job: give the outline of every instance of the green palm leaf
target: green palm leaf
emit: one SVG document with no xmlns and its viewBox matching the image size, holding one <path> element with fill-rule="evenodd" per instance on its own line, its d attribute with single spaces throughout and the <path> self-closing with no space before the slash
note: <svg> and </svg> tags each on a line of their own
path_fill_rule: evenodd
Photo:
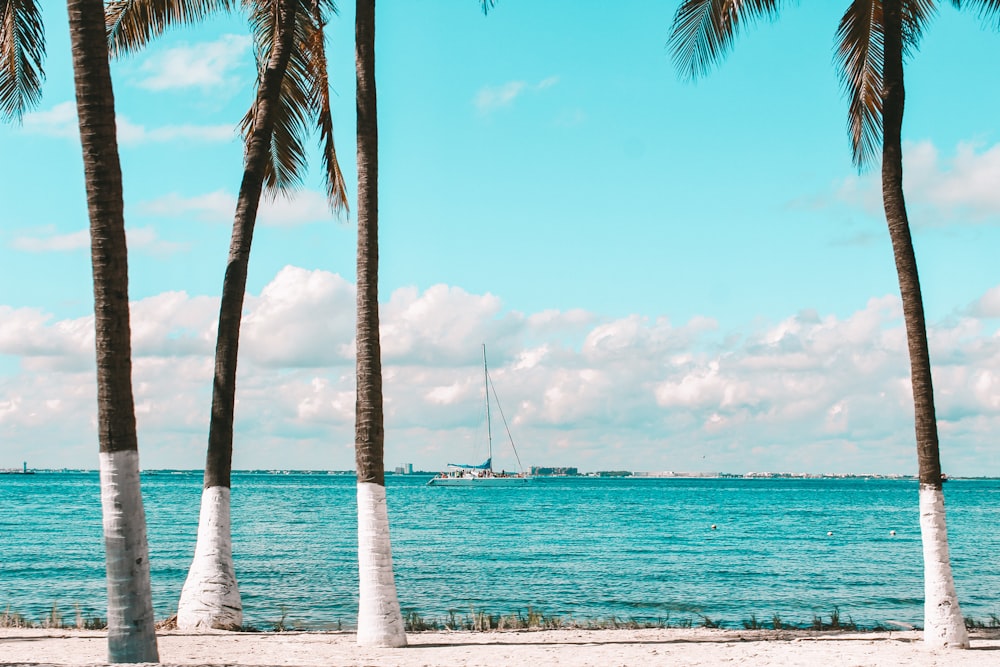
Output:
<svg viewBox="0 0 1000 667">
<path fill-rule="evenodd" d="M 36 105 L 40 101 L 42 83 L 44 76 L 45 39 L 40 9 L 33 0 L 0 0 L 0 116 L 20 122 L 26 109 Z"/>
<path fill-rule="evenodd" d="M 843 91 L 848 98 L 848 127 L 854 164 L 860 168 L 870 166 L 881 155 L 882 129 L 882 82 L 884 47 L 882 16 L 882 0 L 853 0 L 841 20 L 836 33 L 836 58 Z M 903 41 L 904 51 L 908 56 L 915 52 L 927 24 L 936 10 L 933 0 L 908 0 L 903 7 Z"/>
<path fill-rule="evenodd" d="M 952 0 L 952 4 L 957 8 L 971 8 L 987 26 L 1000 29 L 1000 0 Z"/>
<path fill-rule="evenodd" d="M 848 125 L 852 148 L 853 162 L 860 167 L 869 165 L 880 155 L 882 130 L 882 79 L 884 48 L 881 0 L 854 0 L 842 18 L 837 31 L 837 49 L 836 54 L 842 86 L 849 100 Z"/>
<path fill-rule="evenodd" d="M 160 35 L 170 26 L 195 23 L 217 12 L 232 10 L 240 4 L 239 0 L 113 0 L 106 5 L 105 12 L 110 52 L 113 57 L 137 51 L 155 37 Z"/>
<path fill-rule="evenodd" d="M 270 196 L 287 191 L 301 184 L 308 156 L 303 140 L 314 123 L 319 128 L 327 198 L 334 212 L 346 211 L 348 207 L 345 182 L 337 158 L 334 144 L 323 30 L 327 12 L 335 12 L 336 8 L 330 0 L 307 1 L 297 4 L 294 44 L 281 89 L 265 176 L 265 185 Z M 275 38 L 276 17 L 269 4 L 259 3 L 252 7 L 250 20 L 255 40 L 255 50 L 258 67 L 266 67 Z M 241 121 L 241 131 L 245 137 L 250 137 L 256 112 L 256 101 Z"/>
<path fill-rule="evenodd" d="M 317 2 L 313 7 L 313 17 L 315 28 L 309 42 L 310 66 L 313 73 L 309 97 L 319 126 L 324 178 L 328 201 L 334 212 L 347 211 L 349 207 L 347 199 L 346 184 L 337 158 L 333 135 L 333 126 L 324 31 L 325 19 Z M 336 12 L 335 7 L 330 8 Z"/>
<path fill-rule="evenodd" d="M 708 73 L 712 67 L 721 60 L 731 47 L 742 25 L 753 21 L 776 18 L 785 0 L 684 0 L 677 10 L 668 44 L 681 77 L 695 79 Z"/>
</svg>

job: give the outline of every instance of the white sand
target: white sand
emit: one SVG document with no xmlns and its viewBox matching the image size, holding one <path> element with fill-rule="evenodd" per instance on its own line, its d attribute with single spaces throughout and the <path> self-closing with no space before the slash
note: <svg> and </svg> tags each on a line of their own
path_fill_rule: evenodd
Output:
<svg viewBox="0 0 1000 667">
<path fill-rule="evenodd" d="M 442 666 L 466 666 L 501 667 L 507 665 L 613 667 L 623 665 L 757 665 L 841 667 L 881 666 L 948 667 L 1000 665 L 1000 631 L 973 632 L 972 649 L 935 651 L 923 647 L 919 632 L 861 633 L 714 630 L 704 629 L 586 630 L 565 630 L 478 633 L 468 632 L 429 632 L 408 634 L 409 647 L 400 649 L 358 648 L 353 633 L 228 633 L 194 634 L 171 630 L 158 632 L 160 661 L 168 665 L 295 665 L 407 667 Z M 106 661 L 106 638 L 103 632 L 90 631 L 0 628 L 0 664 L 95 665 Z"/>
</svg>

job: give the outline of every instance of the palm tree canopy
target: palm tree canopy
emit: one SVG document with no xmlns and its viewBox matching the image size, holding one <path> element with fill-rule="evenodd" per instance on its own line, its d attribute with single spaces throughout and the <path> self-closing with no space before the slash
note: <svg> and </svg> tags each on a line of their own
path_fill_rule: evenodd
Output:
<svg viewBox="0 0 1000 667">
<path fill-rule="evenodd" d="M 861 169 L 871 165 L 878 156 L 881 146 L 882 77 L 883 55 L 882 0 L 851 0 L 837 28 L 835 58 L 844 93 L 848 99 L 848 126 L 854 163 Z M 705 75 L 722 60 L 733 44 L 742 26 L 765 19 L 774 20 L 789 0 L 683 0 L 676 11 L 668 44 L 681 77 L 693 80 Z M 907 57 L 915 52 L 925 28 L 937 10 L 935 0 L 903 0 L 903 44 Z M 950 0 L 956 8 L 972 8 L 985 23 L 1000 26 L 1000 0 Z"/>
<path fill-rule="evenodd" d="M 334 142 L 324 30 L 328 15 L 337 11 L 333 0 L 299 0 L 296 4 L 294 47 L 284 79 L 265 174 L 267 193 L 272 196 L 288 191 L 301 184 L 306 169 L 307 157 L 305 138 L 314 126 L 319 130 L 326 195 L 331 209 L 338 213 L 348 211 L 346 184 L 338 162 Z M 112 0 L 106 10 L 109 44 L 112 55 L 118 56 L 136 51 L 171 26 L 195 23 L 216 12 L 232 11 L 240 4 L 248 11 L 254 42 L 259 81 L 276 38 L 277 18 L 274 0 L 120 0 Z M 241 130 L 245 139 L 249 138 L 255 110 L 252 106 L 241 122 Z"/>
<path fill-rule="evenodd" d="M 41 94 L 41 85 L 44 78 L 43 64 L 45 55 L 44 27 L 39 6 L 32 0 L 0 0 L 0 117 L 20 122 L 25 111 L 39 102 Z"/>
<path fill-rule="evenodd" d="M 337 9 L 332 0 L 304 0 L 296 4 L 294 45 L 282 85 L 271 143 L 270 157 L 265 174 L 265 183 L 270 194 L 285 192 L 299 184 L 306 165 L 307 155 L 303 140 L 312 121 L 316 123 L 319 129 L 327 197 L 332 210 L 347 211 L 346 185 L 337 159 L 334 141 L 325 45 L 324 27 L 328 13 L 336 13 Z M 276 38 L 274 12 L 271 2 L 256 2 L 249 5 L 251 30 L 254 37 L 256 58 L 259 67 L 265 66 Z M 253 106 L 242 119 L 241 128 L 245 138 L 249 138 L 255 113 Z"/>
</svg>

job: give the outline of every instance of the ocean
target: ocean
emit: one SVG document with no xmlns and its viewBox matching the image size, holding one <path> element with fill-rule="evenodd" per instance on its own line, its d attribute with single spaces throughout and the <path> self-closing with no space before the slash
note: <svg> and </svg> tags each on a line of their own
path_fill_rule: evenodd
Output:
<svg viewBox="0 0 1000 667">
<path fill-rule="evenodd" d="M 741 479 L 541 478 L 520 487 L 482 489 L 427 487 L 427 476 L 389 475 L 387 488 L 397 588 L 403 610 L 437 622 L 476 613 L 503 614 L 533 612 L 574 621 L 714 624 L 739 628 L 752 617 L 769 624 L 776 614 L 784 623 L 805 624 L 838 612 L 841 623 L 851 621 L 862 627 L 922 624 L 922 573 L 916 481 L 877 479 Z M 243 600 L 245 624 L 265 630 L 279 624 L 307 629 L 353 628 L 357 609 L 355 482 L 353 476 L 321 473 L 233 473 L 234 560 Z M 97 472 L 59 472 L 0 476 L 0 606 L 39 622 L 56 606 L 66 622 L 107 614 Z M 953 571 L 964 616 L 987 622 L 1000 611 L 1000 480 L 951 480 L 945 487 Z M 142 475 L 149 538 L 154 604 L 158 620 L 173 615 L 194 547 L 202 473 L 154 471 Z"/>
</svg>

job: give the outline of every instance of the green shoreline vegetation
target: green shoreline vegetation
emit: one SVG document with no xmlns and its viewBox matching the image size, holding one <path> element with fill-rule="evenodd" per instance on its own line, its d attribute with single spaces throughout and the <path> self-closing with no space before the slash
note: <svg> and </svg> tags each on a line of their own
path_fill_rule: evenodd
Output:
<svg viewBox="0 0 1000 667">
<path fill-rule="evenodd" d="M 503 615 L 470 608 L 468 613 L 450 609 L 446 618 L 423 617 L 415 609 L 404 610 L 403 616 L 407 632 L 459 631 L 480 632 L 573 629 L 598 630 L 627 629 L 688 629 L 693 628 L 774 631 L 830 631 L 875 632 L 922 630 L 917 626 L 889 621 L 869 626 L 857 625 L 849 615 L 845 620 L 837 606 L 825 617 L 816 614 L 809 622 L 787 622 L 776 613 L 762 620 L 754 613 L 737 624 L 699 614 L 694 617 L 671 619 L 669 615 L 652 620 L 613 616 L 594 619 L 580 619 L 548 615 L 530 607 Z M 56 602 L 47 614 L 35 621 L 8 607 L 0 614 L 0 628 L 102 630 L 107 628 L 106 620 L 97 616 L 86 617 L 76 604 L 72 622 L 65 619 Z M 286 609 L 282 608 L 280 617 L 264 628 L 245 624 L 239 632 L 304 632 L 345 631 L 342 622 L 338 620 L 325 627 L 308 627 L 290 618 Z M 992 612 L 987 620 L 965 617 L 965 625 L 970 630 L 989 631 L 1000 630 L 1000 614 Z M 157 629 L 175 629 L 177 616 L 171 616 L 156 623 Z"/>
</svg>

